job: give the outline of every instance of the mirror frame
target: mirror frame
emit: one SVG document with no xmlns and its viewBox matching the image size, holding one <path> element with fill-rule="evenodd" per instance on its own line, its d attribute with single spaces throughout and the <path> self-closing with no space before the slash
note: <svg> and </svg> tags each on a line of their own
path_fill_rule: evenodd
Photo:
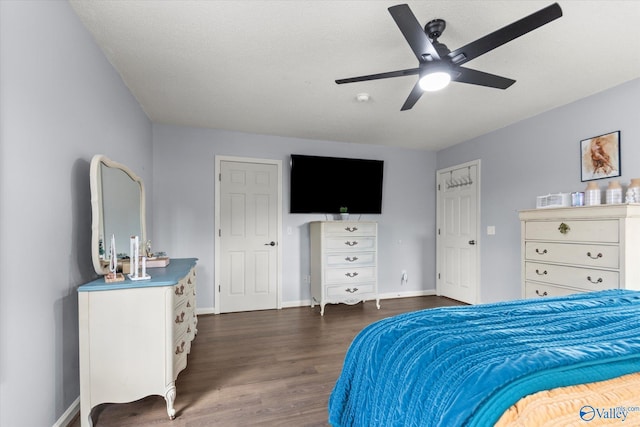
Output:
<svg viewBox="0 0 640 427">
<path fill-rule="evenodd" d="M 146 242 L 146 208 L 144 184 L 141 178 L 125 165 L 116 162 L 101 154 L 93 155 L 90 165 L 90 183 L 92 215 L 91 227 L 92 231 L 91 248 L 91 252 L 94 269 L 98 275 L 105 275 L 109 273 L 109 265 L 108 260 L 101 260 L 99 253 L 99 245 L 100 235 L 102 228 L 102 214 L 104 205 L 102 195 L 102 181 L 101 164 L 107 167 L 121 170 L 140 186 L 140 212 L 141 242 Z"/>
</svg>

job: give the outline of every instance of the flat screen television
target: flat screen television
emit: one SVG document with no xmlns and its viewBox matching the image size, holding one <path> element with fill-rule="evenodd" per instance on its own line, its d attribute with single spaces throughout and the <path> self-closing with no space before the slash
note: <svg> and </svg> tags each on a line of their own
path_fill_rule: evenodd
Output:
<svg viewBox="0 0 640 427">
<path fill-rule="evenodd" d="M 382 209 L 383 172 L 384 161 L 376 160 L 315 156 L 292 154 L 291 159 L 290 194 L 290 213 L 316 213 L 335 214 L 339 213 L 341 207 L 347 207 L 350 214 L 380 214 Z"/>
</svg>

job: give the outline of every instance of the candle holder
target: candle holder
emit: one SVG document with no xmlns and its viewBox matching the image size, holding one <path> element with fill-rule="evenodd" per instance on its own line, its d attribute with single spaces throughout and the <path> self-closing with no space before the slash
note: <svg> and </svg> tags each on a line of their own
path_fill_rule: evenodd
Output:
<svg viewBox="0 0 640 427">
<path fill-rule="evenodd" d="M 130 243 L 130 250 L 131 256 L 130 258 L 131 272 L 127 277 L 132 281 L 148 280 L 152 277 L 146 273 L 146 257 L 144 256 L 140 257 L 139 238 L 138 236 L 131 236 Z M 142 270 L 140 273 L 140 267 Z"/>
</svg>

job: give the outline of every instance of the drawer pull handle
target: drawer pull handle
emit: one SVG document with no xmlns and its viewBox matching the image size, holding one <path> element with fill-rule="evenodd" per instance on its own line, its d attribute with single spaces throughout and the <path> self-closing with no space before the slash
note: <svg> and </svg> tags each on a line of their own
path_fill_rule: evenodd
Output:
<svg viewBox="0 0 640 427">
<path fill-rule="evenodd" d="M 180 287 L 176 287 L 175 291 L 175 295 L 183 295 L 184 293 L 184 285 L 180 285 Z"/>
<path fill-rule="evenodd" d="M 349 272 L 345 273 L 345 276 L 352 278 L 358 276 L 358 272 L 354 272 L 352 273 Z"/>
<path fill-rule="evenodd" d="M 345 227 L 345 230 L 349 232 L 354 232 L 358 230 L 358 228 L 356 227 Z"/>
<path fill-rule="evenodd" d="M 543 297 L 548 295 L 549 294 L 545 291 L 541 293 L 536 288 L 536 291 L 535 291 L 538 296 Z"/>
<path fill-rule="evenodd" d="M 175 353 L 176 355 L 180 354 L 184 352 L 185 342 L 186 341 L 182 341 L 181 345 L 176 347 Z"/>
<path fill-rule="evenodd" d="M 354 246 L 358 244 L 358 241 L 347 241 L 346 240 L 345 245 L 351 246 Z"/>
<path fill-rule="evenodd" d="M 592 280 L 591 276 L 589 276 L 588 275 L 587 280 L 590 282 L 594 284 L 602 283 L 603 281 L 603 279 L 601 278 L 599 278 L 595 281 Z"/>
<path fill-rule="evenodd" d="M 541 275 L 546 275 L 548 274 L 547 270 L 545 270 L 541 273 L 537 268 L 535 271 L 537 274 L 543 276 Z"/>
<path fill-rule="evenodd" d="M 545 249 L 544 248 L 541 252 L 537 247 L 536 250 L 535 250 L 537 254 L 543 255 L 547 253 L 547 250 Z"/>
<path fill-rule="evenodd" d="M 587 252 L 587 256 L 591 258 L 592 259 L 596 259 L 604 257 L 602 253 L 599 253 L 595 256 L 592 255 L 591 252 Z"/>
<path fill-rule="evenodd" d="M 358 260 L 358 257 L 354 257 L 356 256 L 352 257 L 345 257 L 345 261 L 350 262 L 354 262 Z"/>
<path fill-rule="evenodd" d="M 182 323 L 184 322 L 185 312 L 180 313 L 182 314 L 176 316 L 175 323 L 177 324 Z"/>
<path fill-rule="evenodd" d="M 559 230 L 561 234 L 566 234 L 570 231 L 570 227 L 566 224 L 564 222 L 559 225 L 558 230 Z"/>
<path fill-rule="evenodd" d="M 354 288 L 352 289 L 350 288 L 346 288 L 345 291 L 350 293 L 354 293 L 358 291 L 358 288 Z"/>
</svg>

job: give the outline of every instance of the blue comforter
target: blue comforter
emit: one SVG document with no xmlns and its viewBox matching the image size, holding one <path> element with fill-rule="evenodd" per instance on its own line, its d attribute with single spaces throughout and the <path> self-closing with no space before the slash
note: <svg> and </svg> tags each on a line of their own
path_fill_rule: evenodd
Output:
<svg viewBox="0 0 640 427">
<path fill-rule="evenodd" d="M 521 300 L 491 304 L 430 309 L 395 316 L 369 325 L 356 336 L 347 353 L 342 372 L 329 399 L 329 422 L 335 427 L 364 426 L 489 426 L 494 424 L 505 410 L 524 396 L 540 390 L 608 379 L 640 370 L 640 292 L 624 290 L 611 290 L 554 298 Z"/>
</svg>

